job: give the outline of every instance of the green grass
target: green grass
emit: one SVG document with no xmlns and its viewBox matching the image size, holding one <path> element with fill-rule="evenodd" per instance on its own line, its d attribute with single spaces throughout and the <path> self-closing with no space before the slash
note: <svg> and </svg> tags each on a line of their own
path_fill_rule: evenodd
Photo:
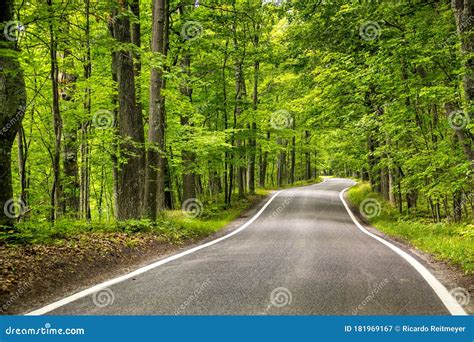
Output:
<svg viewBox="0 0 474 342">
<path fill-rule="evenodd" d="M 131 236 L 138 233 L 149 233 L 172 243 L 178 244 L 190 239 L 202 238 L 220 230 L 226 225 L 240 216 L 246 210 L 263 199 L 268 194 L 268 190 L 257 190 L 256 194 L 240 200 L 235 200 L 230 208 L 225 208 L 221 205 L 210 202 L 204 202 L 202 214 L 195 218 L 188 217 L 180 210 L 166 211 L 154 222 L 147 220 L 134 220 L 119 222 L 87 222 L 83 220 L 59 220 L 53 226 L 48 222 L 24 222 L 17 224 L 14 230 L 0 230 L 0 244 L 15 245 L 38 244 L 61 244 L 70 238 L 89 233 L 125 233 Z"/>
<path fill-rule="evenodd" d="M 380 198 L 377 194 L 372 192 L 370 186 L 364 182 L 352 188 L 348 192 L 348 198 L 357 209 L 365 198 L 375 198 L 381 205 L 381 213 L 373 218 L 368 219 L 373 226 L 390 236 L 399 238 L 410 243 L 414 246 L 423 251 L 431 254 L 436 258 L 458 266 L 467 274 L 474 274 L 474 225 L 468 222 L 460 223 L 451 223 L 447 222 L 435 223 L 431 222 L 429 218 L 413 218 L 401 215 L 388 203 Z"/>
</svg>

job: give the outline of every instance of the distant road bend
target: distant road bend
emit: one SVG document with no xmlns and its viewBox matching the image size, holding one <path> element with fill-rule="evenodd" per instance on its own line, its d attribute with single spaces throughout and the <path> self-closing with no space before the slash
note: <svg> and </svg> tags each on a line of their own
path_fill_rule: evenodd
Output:
<svg viewBox="0 0 474 342">
<path fill-rule="evenodd" d="M 136 272 L 96 286 L 35 311 L 30 314 L 77 315 L 306 315 L 436 315 L 463 314 L 463 310 L 449 295 L 446 289 L 420 264 L 414 265 L 386 244 L 361 230 L 350 216 L 340 196 L 342 190 L 353 185 L 352 181 L 344 179 L 329 179 L 319 184 L 284 190 L 269 200 L 259 216 L 237 233 L 216 243 L 209 243 L 201 249 L 158 262 Z"/>
</svg>

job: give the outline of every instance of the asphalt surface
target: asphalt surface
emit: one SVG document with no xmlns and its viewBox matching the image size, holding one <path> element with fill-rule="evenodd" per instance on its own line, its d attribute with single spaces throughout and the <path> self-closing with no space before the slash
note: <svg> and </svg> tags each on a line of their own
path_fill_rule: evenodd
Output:
<svg viewBox="0 0 474 342">
<path fill-rule="evenodd" d="M 77 300 L 48 313 L 56 315 L 271 315 L 450 315 L 448 311 L 432 289 L 410 264 L 386 246 L 360 231 L 355 225 L 346 211 L 339 197 L 340 191 L 353 184 L 348 179 L 331 179 L 316 185 L 284 190 L 272 201 L 259 218 L 244 230 L 223 241 L 153 269 L 136 277 L 111 286 L 106 290 Z"/>
</svg>

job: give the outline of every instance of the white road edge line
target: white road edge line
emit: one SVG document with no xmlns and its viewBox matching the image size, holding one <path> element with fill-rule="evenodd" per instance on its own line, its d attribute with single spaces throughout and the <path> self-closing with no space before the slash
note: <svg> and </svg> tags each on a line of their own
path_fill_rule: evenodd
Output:
<svg viewBox="0 0 474 342">
<path fill-rule="evenodd" d="M 30 316 L 42 315 L 47 313 L 72 302 L 106 288 L 141 274 L 167 263 L 215 244 L 228 238 L 244 230 L 258 218 L 275 198 L 284 190 L 280 190 L 274 194 L 260 210 L 247 222 L 237 229 L 226 235 L 198 246 L 148 265 L 138 269 L 132 272 L 110 280 L 101 283 L 55 302 L 38 309 L 25 314 L 25 315 Z"/>
<path fill-rule="evenodd" d="M 467 314 L 459 303 L 451 296 L 449 292 L 439 280 L 433 275 L 418 261 L 410 255 L 391 243 L 365 229 L 359 222 L 347 204 L 343 197 L 344 194 L 350 187 L 344 189 L 340 192 L 339 196 L 347 212 L 355 224 L 361 231 L 385 245 L 391 249 L 406 261 L 420 274 L 431 287 L 452 315 L 456 315 L 459 316 Z"/>
</svg>

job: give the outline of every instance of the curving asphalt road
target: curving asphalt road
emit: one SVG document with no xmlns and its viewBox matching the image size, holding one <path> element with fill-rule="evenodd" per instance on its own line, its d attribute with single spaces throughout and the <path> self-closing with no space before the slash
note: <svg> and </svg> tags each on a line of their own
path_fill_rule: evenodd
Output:
<svg viewBox="0 0 474 342">
<path fill-rule="evenodd" d="M 450 314 L 437 295 L 424 279 L 408 262 L 386 246 L 358 229 L 348 214 L 339 197 L 340 191 L 353 184 L 351 180 L 330 179 L 320 184 L 281 191 L 256 220 L 236 235 L 200 250 L 150 270 L 133 278 L 111 286 L 107 290 L 75 300 L 48 313 L 55 315 L 211 315 L 387 315 L 446 315 Z"/>
</svg>

